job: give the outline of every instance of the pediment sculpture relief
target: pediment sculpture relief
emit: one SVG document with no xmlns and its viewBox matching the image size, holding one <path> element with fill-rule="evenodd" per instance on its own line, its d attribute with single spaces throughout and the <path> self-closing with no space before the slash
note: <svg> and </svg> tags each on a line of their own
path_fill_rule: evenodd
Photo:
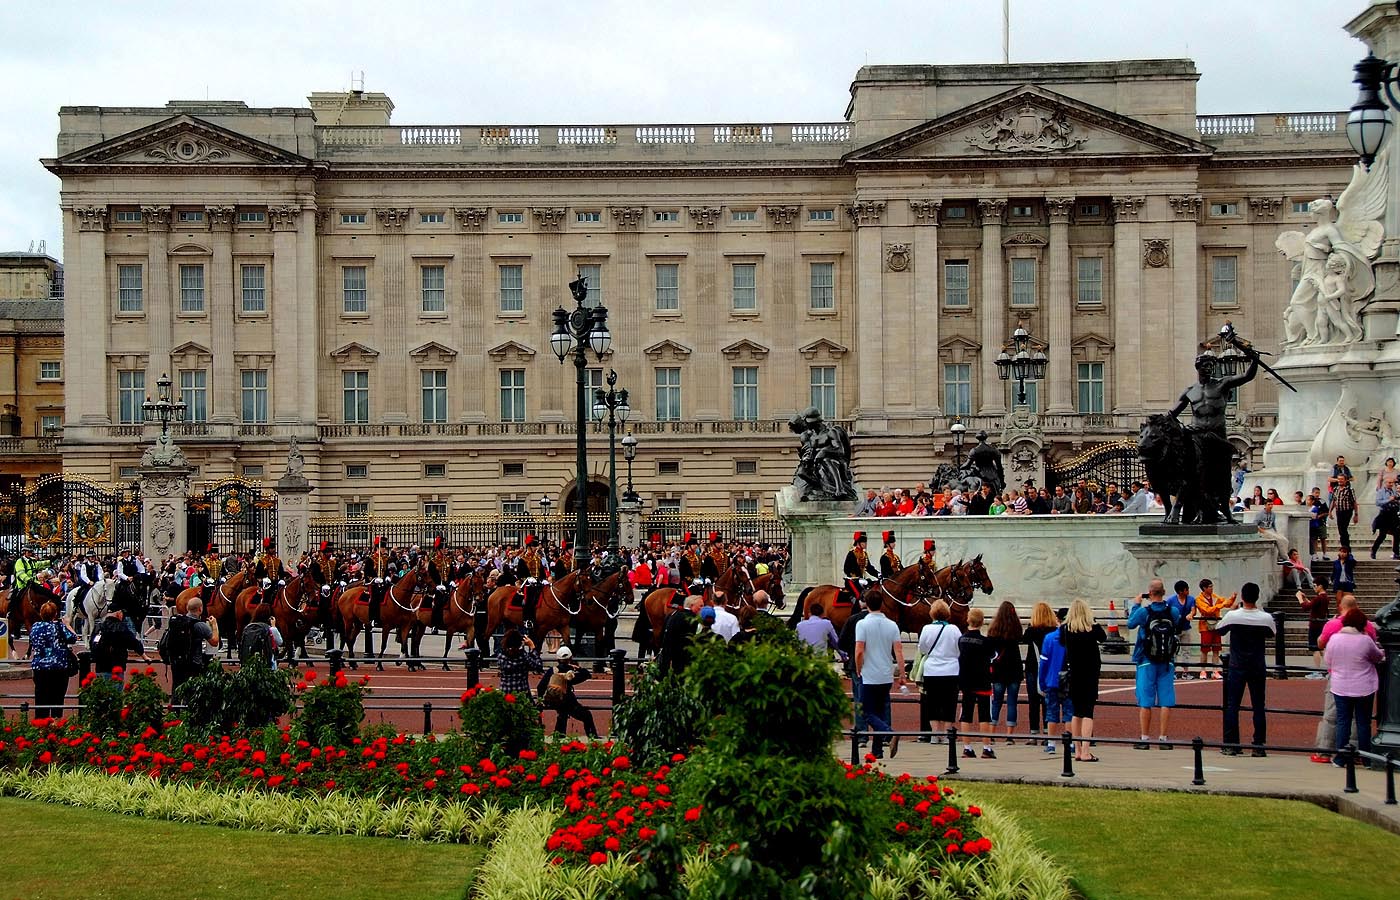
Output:
<svg viewBox="0 0 1400 900">
<path fill-rule="evenodd" d="M 146 158 L 163 162 L 188 164 L 210 162 L 230 158 L 230 151 L 196 135 L 186 134 L 163 141 L 158 145 L 147 148 L 144 154 Z"/>
<path fill-rule="evenodd" d="M 981 127 L 978 134 L 966 137 L 967 144 L 982 150 L 1007 153 L 1046 153 L 1073 150 L 1083 145 L 1088 138 L 1073 136 L 1074 126 L 1062 109 L 1044 110 L 1027 101 L 1014 111 L 1009 111 L 999 114 L 989 123 Z"/>
</svg>

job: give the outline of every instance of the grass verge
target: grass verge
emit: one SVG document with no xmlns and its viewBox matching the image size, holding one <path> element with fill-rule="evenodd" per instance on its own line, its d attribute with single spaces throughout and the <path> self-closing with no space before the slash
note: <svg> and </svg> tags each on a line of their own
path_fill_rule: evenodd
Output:
<svg viewBox="0 0 1400 900">
<path fill-rule="evenodd" d="M 352 837 L 274 834 L 152 820 L 26 800 L 0 798 L 0 821 L 5 821 L 5 876 L 0 895 L 47 900 L 99 898 L 149 900 L 152 896 L 284 900 L 288 897 L 345 898 L 464 898 L 484 851 L 480 847 Z"/>
<path fill-rule="evenodd" d="M 958 795 L 971 802 L 986 802 L 1015 817 L 1039 846 L 1070 872 L 1074 887 L 1090 900 L 1141 900 L 1203 898 L 1238 900 L 1290 897 L 1345 897 L 1349 900 L 1391 900 L 1400 894 L 1400 880 L 1390 862 L 1400 857 L 1400 837 L 1305 802 L 1182 793 L 1120 791 L 983 783 L 957 783 Z"/>
</svg>

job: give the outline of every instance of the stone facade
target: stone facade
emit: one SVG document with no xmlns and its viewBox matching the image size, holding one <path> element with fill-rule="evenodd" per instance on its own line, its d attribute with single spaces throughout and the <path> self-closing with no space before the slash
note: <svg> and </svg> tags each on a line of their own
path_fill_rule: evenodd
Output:
<svg viewBox="0 0 1400 900">
<path fill-rule="evenodd" d="M 29 484 L 42 475 L 60 472 L 62 465 L 58 447 L 64 410 L 63 266 L 42 252 L 0 252 L 0 488 Z"/>
<path fill-rule="evenodd" d="M 1050 461 L 1135 432 L 1143 413 L 1168 407 L 1191 379 L 1195 346 L 1228 319 L 1263 348 L 1277 344 L 1291 267 L 1272 247 L 1278 233 L 1306 219 L 1298 205 L 1344 187 L 1352 164 L 1338 112 L 1197 117 L 1193 63 L 1161 60 L 1087 64 L 865 67 L 856 75 L 844 121 L 804 124 L 497 126 L 391 126 L 392 102 L 382 94 L 313 94 L 306 109 L 255 109 L 236 102 L 173 102 L 162 108 L 62 108 L 57 156 L 44 164 L 61 178 L 69 278 L 65 468 L 104 481 L 133 466 L 154 430 L 133 420 L 131 401 L 167 371 L 203 415 L 176 432 L 201 482 L 234 475 L 275 478 L 288 438 L 301 441 L 313 515 L 489 514 L 573 495 L 573 372 L 550 353 L 551 311 L 568 297 L 567 282 L 585 272 L 610 312 L 613 348 L 591 377 L 613 367 L 632 396 L 636 486 L 650 510 L 667 501 L 693 512 L 766 510 L 796 464 L 786 418 L 813 402 L 854 432 L 856 477 L 864 484 L 915 484 L 952 455 L 950 417 L 1000 433 L 1011 397 L 992 361 L 1018 324 L 1050 344 L 1048 378 L 1034 390 L 1042 447 Z M 1261 378 L 1240 396 L 1231 437 L 1246 454 L 1261 446 L 1275 420 L 1275 387 Z M 603 478 L 607 435 L 593 430 L 591 478 Z"/>
</svg>

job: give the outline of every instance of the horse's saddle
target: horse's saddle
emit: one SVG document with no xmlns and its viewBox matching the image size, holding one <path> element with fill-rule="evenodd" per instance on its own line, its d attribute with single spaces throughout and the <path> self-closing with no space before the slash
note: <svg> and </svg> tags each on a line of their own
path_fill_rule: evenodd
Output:
<svg viewBox="0 0 1400 900">
<path fill-rule="evenodd" d="M 525 585 L 522 583 L 516 585 L 508 601 L 510 607 L 518 609 L 523 609 L 525 605 Z"/>
<path fill-rule="evenodd" d="M 680 589 L 672 589 L 671 597 L 667 600 L 667 606 L 671 608 L 680 608 L 683 604 L 685 595 Z"/>
<path fill-rule="evenodd" d="M 366 590 L 361 592 L 355 601 L 356 605 L 364 605 L 368 606 L 370 604 L 371 600 L 370 592 Z"/>
</svg>

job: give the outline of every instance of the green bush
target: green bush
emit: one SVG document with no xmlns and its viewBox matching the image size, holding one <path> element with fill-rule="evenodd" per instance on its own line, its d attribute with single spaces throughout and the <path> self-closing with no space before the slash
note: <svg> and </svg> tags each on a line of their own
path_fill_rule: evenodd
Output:
<svg viewBox="0 0 1400 900">
<path fill-rule="evenodd" d="M 639 668 L 632 678 L 632 694 L 614 709 L 610 731 L 613 739 L 626 747 L 633 758 L 644 764 L 653 765 L 663 763 L 676 752 L 688 753 L 701 737 L 708 720 L 706 708 L 681 678 L 670 672 L 662 678 L 655 663 Z"/>
<path fill-rule="evenodd" d="M 689 687 L 715 717 L 716 734 L 725 736 L 735 755 L 771 755 L 830 759 L 832 745 L 851 709 L 840 678 L 828 660 L 802 649 L 755 642 L 732 648 L 716 642 L 699 646 L 684 676 Z"/>
<path fill-rule="evenodd" d="M 537 749 L 543 744 L 543 726 L 539 712 L 528 695 L 517 695 L 493 689 L 488 686 L 470 688 L 462 695 L 459 716 L 463 738 L 480 756 L 489 756 L 496 751 L 503 751 L 510 756 L 518 756 L 522 750 Z"/>
<path fill-rule="evenodd" d="M 149 728 L 161 730 L 166 719 L 167 705 L 166 695 L 154 676 L 154 668 L 142 670 L 130 669 L 130 679 L 127 683 L 93 673 L 80 685 L 78 722 L 95 735 L 110 736 L 123 732 L 140 733 Z"/>
<path fill-rule="evenodd" d="M 365 683 L 367 679 L 350 682 L 341 671 L 333 678 L 328 677 L 316 682 L 314 670 L 306 669 L 302 680 L 296 683 L 296 689 L 302 692 L 301 709 L 295 724 L 301 737 L 315 746 L 342 746 L 350 744 L 359 734 L 364 714 L 363 697 L 370 692 Z"/>
<path fill-rule="evenodd" d="M 175 701 L 184 707 L 183 721 L 196 730 L 229 730 L 237 723 L 253 728 L 262 728 L 273 723 L 293 708 L 292 671 L 272 668 L 264 658 L 256 656 L 232 674 L 215 659 L 210 661 L 204 670 L 186 681 L 176 690 Z"/>
</svg>

